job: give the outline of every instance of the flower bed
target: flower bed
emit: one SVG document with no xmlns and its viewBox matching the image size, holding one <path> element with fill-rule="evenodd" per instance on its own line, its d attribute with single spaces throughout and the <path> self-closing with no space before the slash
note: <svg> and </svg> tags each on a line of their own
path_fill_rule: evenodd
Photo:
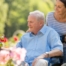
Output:
<svg viewBox="0 0 66 66">
<path fill-rule="evenodd" d="M 10 48 L 8 49 L 0 50 L 0 66 L 16 66 L 17 64 L 17 66 L 21 64 L 21 62 L 25 60 L 26 52 L 27 51 L 23 48 Z"/>
</svg>

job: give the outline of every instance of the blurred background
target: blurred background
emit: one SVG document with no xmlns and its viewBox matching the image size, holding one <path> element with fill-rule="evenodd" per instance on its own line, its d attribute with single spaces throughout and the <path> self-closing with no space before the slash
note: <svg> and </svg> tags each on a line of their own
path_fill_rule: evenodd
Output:
<svg viewBox="0 0 66 66">
<path fill-rule="evenodd" d="M 28 29 L 27 24 L 27 17 L 30 11 L 39 10 L 43 12 L 44 12 L 44 13 L 46 17 L 47 13 L 54 10 L 54 1 L 56 0 L 0 0 L 0 38 L 4 39 L 2 38 L 6 37 L 6 40 L 4 41 L 7 41 L 7 38 L 12 41 L 16 40 L 14 41 L 16 41 L 20 38 L 22 34 L 24 34 L 27 29 Z M 12 39 L 13 37 L 14 39 L 15 40 Z M 18 39 L 17 37 L 18 35 Z"/>
</svg>

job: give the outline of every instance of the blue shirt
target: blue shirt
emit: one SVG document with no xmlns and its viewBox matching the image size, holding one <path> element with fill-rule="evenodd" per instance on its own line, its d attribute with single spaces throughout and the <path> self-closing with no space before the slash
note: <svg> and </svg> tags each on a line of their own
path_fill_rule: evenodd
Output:
<svg viewBox="0 0 66 66">
<path fill-rule="evenodd" d="M 57 32 L 53 29 L 45 25 L 44 25 L 41 30 L 37 33 L 37 35 L 32 34 L 34 33 L 29 32 L 25 33 L 22 37 L 20 41 L 16 46 L 17 47 L 21 47 L 22 49 L 22 47 L 26 49 L 27 51 L 27 52 L 26 56 L 25 61 L 30 64 L 30 66 L 32 65 L 31 64 L 35 58 L 42 54 L 50 51 L 55 49 L 59 49 L 59 50 L 63 51 L 63 47 L 61 42 L 60 39 L 60 38 Z M 47 59 L 48 61 L 50 60 L 48 59 Z"/>
</svg>

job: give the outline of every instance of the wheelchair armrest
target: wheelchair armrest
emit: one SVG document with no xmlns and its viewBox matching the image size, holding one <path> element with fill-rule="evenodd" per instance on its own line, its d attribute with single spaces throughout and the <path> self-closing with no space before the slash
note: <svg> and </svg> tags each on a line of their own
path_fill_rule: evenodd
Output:
<svg viewBox="0 0 66 66">
<path fill-rule="evenodd" d="M 60 62 L 60 65 L 64 64 L 63 63 L 63 56 L 55 56 L 50 58 L 58 58 Z M 58 64 L 58 66 L 59 66 L 59 65 Z"/>
<path fill-rule="evenodd" d="M 50 57 L 53 58 L 62 58 L 64 56 L 53 56 L 55 57 Z"/>
</svg>

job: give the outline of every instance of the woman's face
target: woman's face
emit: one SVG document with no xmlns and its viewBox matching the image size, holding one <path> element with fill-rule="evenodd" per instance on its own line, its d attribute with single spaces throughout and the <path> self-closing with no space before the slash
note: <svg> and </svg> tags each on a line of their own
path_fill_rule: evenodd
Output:
<svg viewBox="0 0 66 66">
<path fill-rule="evenodd" d="M 66 8 L 63 3 L 59 0 L 56 0 L 55 7 L 55 12 L 60 15 L 64 14 L 66 12 Z"/>
</svg>

